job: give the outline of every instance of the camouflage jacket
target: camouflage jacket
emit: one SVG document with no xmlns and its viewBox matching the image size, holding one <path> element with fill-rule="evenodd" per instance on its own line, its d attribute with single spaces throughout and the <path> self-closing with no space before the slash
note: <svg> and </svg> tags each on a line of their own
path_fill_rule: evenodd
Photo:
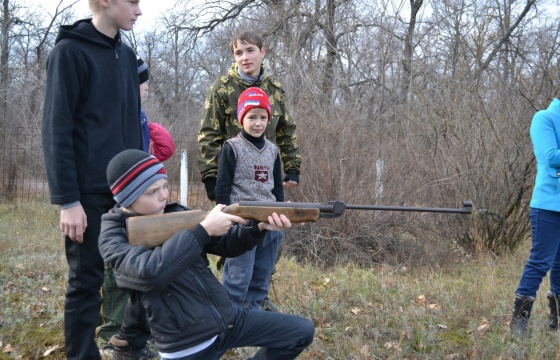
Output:
<svg viewBox="0 0 560 360">
<path fill-rule="evenodd" d="M 212 177 L 217 177 L 217 158 L 220 150 L 225 141 L 236 136 L 241 132 L 242 127 L 237 118 L 237 103 L 239 95 L 250 86 L 258 86 L 266 92 L 270 99 L 272 116 L 266 130 L 266 138 L 279 147 L 285 174 L 300 174 L 301 158 L 295 132 L 296 124 L 287 112 L 283 90 L 280 83 L 270 78 L 265 68 L 262 82 L 255 84 L 248 84 L 243 82 L 237 71 L 237 66 L 235 62 L 230 68 L 227 74 L 219 78 L 212 84 L 205 101 L 204 111 L 198 136 L 198 166 L 203 180 Z"/>
</svg>

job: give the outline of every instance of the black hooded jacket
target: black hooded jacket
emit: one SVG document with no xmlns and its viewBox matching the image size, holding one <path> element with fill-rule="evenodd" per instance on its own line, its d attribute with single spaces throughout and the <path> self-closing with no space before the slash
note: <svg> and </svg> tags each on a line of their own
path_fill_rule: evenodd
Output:
<svg viewBox="0 0 560 360">
<path fill-rule="evenodd" d="M 136 56 L 133 50 L 122 42 L 119 33 L 113 47 L 94 29 L 90 18 L 68 25 L 62 26 L 57 37 L 55 46 L 49 55 L 47 63 L 47 77 L 42 125 L 42 137 L 44 156 L 52 204 L 65 204 L 80 200 L 80 194 L 111 194 L 106 178 L 106 168 L 111 158 L 125 149 L 142 149 L 142 135 L 140 125 L 140 100 Z"/>
<path fill-rule="evenodd" d="M 204 228 L 200 225 L 191 230 L 181 230 L 163 244 L 153 249 L 129 244 L 126 228 L 126 219 L 134 215 L 115 208 L 107 214 L 103 215 L 99 243 L 100 252 L 103 258 L 113 269 L 118 286 L 133 290 L 130 298 L 133 303 L 141 302 L 146 310 L 149 323 L 158 350 L 164 352 L 175 352 L 189 348 L 210 339 L 233 326 L 234 315 L 232 303 L 226 290 L 210 270 L 207 253 L 228 257 L 238 256 L 255 247 L 264 238 L 266 231 L 261 232 L 253 221 L 242 227 L 234 225 L 227 234 L 220 237 L 210 237 Z M 176 204 L 168 204 L 164 212 L 182 211 L 186 208 Z"/>
</svg>

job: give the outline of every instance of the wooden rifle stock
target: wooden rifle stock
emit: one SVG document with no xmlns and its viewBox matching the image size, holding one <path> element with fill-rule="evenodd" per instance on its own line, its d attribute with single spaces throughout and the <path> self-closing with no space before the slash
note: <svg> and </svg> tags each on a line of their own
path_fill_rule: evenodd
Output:
<svg viewBox="0 0 560 360">
<path fill-rule="evenodd" d="M 190 211 L 185 211 L 154 215 L 137 216 L 128 218 L 127 223 L 128 241 L 131 244 L 153 248 L 163 244 L 167 239 L 171 238 L 174 234 L 183 229 L 192 229 L 198 224 L 204 220 L 208 212 L 201 210 L 192 210 Z"/>
</svg>

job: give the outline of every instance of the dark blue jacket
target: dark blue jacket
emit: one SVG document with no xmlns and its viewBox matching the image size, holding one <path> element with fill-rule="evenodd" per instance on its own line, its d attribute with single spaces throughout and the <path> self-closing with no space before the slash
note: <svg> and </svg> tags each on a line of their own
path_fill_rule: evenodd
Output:
<svg viewBox="0 0 560 360">
<path fill-rule="evenodd" d="M 49 55 L 47 63 L 47 77 L 42 125 L 42 137 L 44 156 L 52 204 L 65 204 L 80 200 L 81 194 L 86 193 L 94 194 L 99 193 L 111 194 L 106 178 L 106 167 L 111 158 L 125 149 L 142 149 L 143 142 L 140 124 L 140 99 L 136 55 L 130 47 L 122 43 L 118 34 L 116 44 L 112 46 L 95 30 L 89 18 L 61 27 L 54 47 Z"/>
<path fill-rule="evenodd" d="M 99 241 L 99 247 L 102 257 L 113 269 L 118 286 L 134 290 L 130 300 L 140 302 L 146 310 L 149 323 L 158 350 L 164 352 L 175 352 L 189 348 L 210 339 L 233 326 L 234 315 L 232 303 L 226 290 L 210 270 L 207 253 L 228 257 L 238 256 L 253 248 L 264 238 L 266 231 L 261 232 L 254 221 L 242 227 L 233 226 L 225 236 L 211 238 L 202 226 L 198 225 L 192 230 L 182 230 L 178 232 L 161 246 L 151 249 L 141 246 L 129 244 L 126 229 L 126 219 L 134 215 L 115 208 L 103 216 Z M 185 207 L 175 204 L 168 204 L 165 211 L 170 212 L 183 211 Z"/>
</svg>

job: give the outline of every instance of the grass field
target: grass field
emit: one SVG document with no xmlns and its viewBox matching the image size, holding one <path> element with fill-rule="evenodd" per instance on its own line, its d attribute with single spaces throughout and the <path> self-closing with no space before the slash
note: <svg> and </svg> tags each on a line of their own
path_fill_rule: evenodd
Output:
<svg viewBox="0 0 560 360">
<path fill-rule="evenodd" d="M 317 328 L 313 345 L 299 358 L 309 359 L 560 359 L 560 334 L 546 330 L 548 279 L 542 284 L 530 323 L 531 336 L 523 341 L 512 337 L 508 330 L 514 291 L 528 251 L 526 246 L 515 255 L 498 258 L 483 255 L 476 258 L 452 259 L 446 267 L 413 269 L 383 266 L 365 269 L 349 265 L 323 270 L 286 256 L 282 258 L 277 268 L 271 296 L 286 312 L 303 315 L 311 319 Z M 58 229 L 58 209 L 50 205 L 36 203 L 24 205 L 0 205 L 0 287 L 0 359 L 64 359 L 64 346 L 62 330 L 66 266 L 62 236 Z M 240 355 L 230 352 L 224 359 L 241 359 Z"/>
</svg>

